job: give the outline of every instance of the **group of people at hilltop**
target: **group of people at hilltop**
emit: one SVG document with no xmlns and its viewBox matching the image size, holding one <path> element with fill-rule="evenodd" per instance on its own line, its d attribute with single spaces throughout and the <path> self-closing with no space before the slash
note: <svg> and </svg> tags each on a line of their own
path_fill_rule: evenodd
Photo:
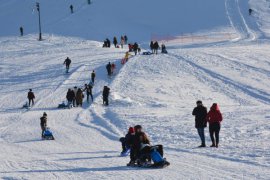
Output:
<svg viewBox="0 0 270 180">
<path fill-rule="evenodd" d="M 197 106 L 198 107 L 195 107 L 192 113 L 195 117 L 195 127 L 197 130 L 201 140 L 201 145 L 198 147 L 206 147 L 204 130 L 207 126 L 207 122 L 209 125 L 209 131 L 212 144 L 210 147 L 214 147 L 218 148 L 219 142 L 219 134 L 221 126 L 221 121 L 222 123 L 223 118 L 218 105 L 217 103 L 214 103 L 210 109 L 209 113 L 208 111 L 207 113 L 207 109 L 203 104 L 200 100 L 196 102 Z"/>
<path fill-rule="evenodd" d="M 120 48 L 121 45 L 121 48 L 123 48 L 123 46 L 127 44 L 128 40 L 128 39 L 127 35 L 123 35 L 125 36 L 121 36 L 120 39 L 120 46 L 119 47 L 119 42 L 116 36 L 112 38 L 114 39 L 113 40 L 112 42 L 115 48 Z M 110 48 L 111 46 L 111 42 L 107 37 L 104 41 L 103 46 L 105 48 Z"/>
</svg>

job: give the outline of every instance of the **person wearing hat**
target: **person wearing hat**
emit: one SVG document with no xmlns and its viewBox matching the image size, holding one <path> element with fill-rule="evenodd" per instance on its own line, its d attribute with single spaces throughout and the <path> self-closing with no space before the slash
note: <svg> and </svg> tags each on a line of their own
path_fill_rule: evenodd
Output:
<svg viewBox="0 0 270 180">
<path fill-rule="evenodd" d="M 197 130 L 201 140 L 201 145 L 198 147 L 206 147 L 205 141 L 204 128 L 207 127 L 207 123 L 206 119 L 207 113 L 207 108 L 203 106 L 202 100 L 201 102 L 200 100 L 196 102 L 197 106 L 198 107 L 195 107 L 192 113 L 193 116 L 195 116 L 195 127 Z"/>
<path fill-rule="evenodd" d="M 131 148 L 133 141 L 135 133 L 134 135 L 134 129 L 133 127 L 129 127 L 128 132 L 125 136 L 125 137 L 120 138 L 120 142 L 122 143 L 122 153 L 126 151 L 127 149 Z"/>
<path fill-rule="evenodd" d="M 33 94 L 32 89 L 29 89 L 28 96 L 27 97 L 29 101 L 29 107 L 31 107 L 31 101 L 32 103 L 32 107 L 34 105 L 34 101 L 35 97 L 34 92 Z"/>
<path fill-rule="evenodd" d="M 43 139 L 44 135 L 43 134 L 47 126 L 47 114 L 48 113 L 44 112 L 42 117 L 40 119 L 40 124 L 42 132 L 42 135 L 41 135 Z"/>
</svg>

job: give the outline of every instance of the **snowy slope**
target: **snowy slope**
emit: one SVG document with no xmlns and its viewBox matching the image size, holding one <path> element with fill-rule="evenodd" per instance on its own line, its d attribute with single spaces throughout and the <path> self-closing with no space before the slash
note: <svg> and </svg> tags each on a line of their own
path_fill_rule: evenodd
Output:
<svg viewBox="0 0 270 180">
<path fill-rule="evenodd" d="M 44 42 L 36 41 L 36 14 L 31 14 L 34 1 L 24 0 L 0 0 L 0 19 L 5 25 L 0 32 L 0 126 L 0 178 L 5 179 L 266 179 L 270 178 L 269 130 L 270 110 L 269 78 L 270 74 L 270 43 L 267 39 L 268 23 L 265 19 L 268 14 L 264 0 L 244 2 L 240 0 L 210 1 L 149 1 L 136 4 L 130 1 L 119 0 L 111 1 L 93 1 L 93 5 L 87 6 L 85 1 L 41 1 L 45 29 Z M 199 35 L 186 44 L 177 39 L 167 43 L 169 55 L 135 56 L 124 66 L 120 65 L 120 61 L 127 49 L 101 49 L 102 43 L 86 39 L 100 40 L 107 36 L 126 33 L 133 39 L 147 41 L 153 33 L 178 35 L 184 32 L 202 32 L 208 35 L 234 32 L 232 37 L 217 43 L 215 38 L 202 40 Z M 172 163 L 168 168 L 153 170 L 125 167 L 129 159 L 118 157 L 121 150 L 118 138 L 126 133 L 127 127 L 141 123 L 153 144 L 164 144 L 165 156 Z M 220 148 L 195 148 L 200 144 L 191 113 L 197 99 L 203 100 L 204 104 L 209 108 L 213 102 L 219 103 L 224 117 L 221 131 Z M 76 86 L 82 86 L 90 80 L 90 73 L 94 68 L 97 73 L 97 81 L 93 91 L 95 101 L 89 104 L 85 102 L 82 108 L 74 108 L 70 110 L 56 109 L 57 105 L 64 101 L 67 89 Z M 40 141 L 39 118 L 45 110 L 48 114 L 49 124 L 54 133 L 56 141 Z M 36 105 L 29 111 L 20 108 L 26 102 L 26 94 L 29 88 L 33 89 L 37 97 Z M 102 106 L 101 92 L 103 85 L 109 85 L 111 89 L 110 107 Z M 109 61 L 117 63 L 117 74 L 111 78 L 106 77 L 105 66 Z M 65 74 L 62 63 L 68 55 L 73 61 L 70 74 Z M 17 28 L 24 22 L 30 28 L 25 30 L 29 36 L 17 37 Z M 165 15 L 160 17 L 162 21 L 151 15 L 146 16 L 150 7 Z M 70 3 L 79 8 L 71 16 L 67 10 Z M 251 18 L 246 14 L 249 5 L 257 11 Z M 207 145 L 210 145 L 209 135 L 206 129 Z M 138 17 L 128 13 L 133 8 Z M 87 21 L 91 21 L 94 26 L 88 26 Z M 180 13 L 181 19 L 174 15 Z M 171 20 L 166 23 L 162 18 Z M 65 5 L 66 9 L 58 8 Z M 118 26 L 124 31 L 119 32 Z M 182 23 L 172 23 L 178 20 Z"/>
</svg>

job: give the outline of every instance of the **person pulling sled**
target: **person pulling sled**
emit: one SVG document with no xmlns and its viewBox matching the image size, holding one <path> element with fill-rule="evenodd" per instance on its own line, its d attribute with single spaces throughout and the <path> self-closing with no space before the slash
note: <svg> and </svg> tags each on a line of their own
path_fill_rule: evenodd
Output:
<svg viewBox="0 0 270 180">
<path fill-rule="evenodd" d="M 41 136 L 43 140 L 54 140 L 54 137 L 49 127 L 47 127 L 47 114 L 48 113 L 44 112 L 42 117 L 39 119 L 41 120 L 40 124 L 42 132 L 42 135 Z"/>
</svg>

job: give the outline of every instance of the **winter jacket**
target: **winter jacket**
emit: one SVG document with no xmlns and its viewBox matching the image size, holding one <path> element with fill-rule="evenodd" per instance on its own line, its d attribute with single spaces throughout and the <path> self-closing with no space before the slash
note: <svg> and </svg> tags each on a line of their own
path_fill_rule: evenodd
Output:
<svg viewBox="0 0 270 180">
<path fill-rule="evenodd" d="M 41 122 L 40 123 L 41 127 L 47 127 L 47 117 L 45 116 L 43 116 L 40 118 Z"/>
<path fill-rule="evenodd" d="M 194 114 L 195 118 L 195 127 L 198 128 L 202 128 L 207 126 L 206 115 L 207 117 L 207 108 L 203 106 L 199 106 L 195 107 L 192 113 L 193 116 Z"/>
<path fill-rule="evenodd" d="M 209 124 L 217 123 L 221 124 L 220 123 L 223 119 L 222 115 L 217 104 L 213 104 L 213 105 L 208 113 L 206 119 L 208 120 L 206 121 L 210 123 Z"/>
<path fill-rule="evenodd" d="M 138 44 L 136 42 L 133 46 L 133 50 L 136 51 L 138 50 Z"/>
<path fill-rule="evenodd" d="M 33 92 L 28 92 L 28 99 L 35 99 L 35 96 Z"/>
<path fill-rule="evenodd" d="M 152 40 L 150 44 L 150 49 L 153 50 L 154 48 L 154 44 Z"/>
<path fill-rule="evenodd" d="M 104 87 L 103 94 L 103 98 L 108 98 L 109 94 L 110 88 L 106 87 Z"/>
<path fill-rule="evenodd" d="M 155 50 L 159 49 L 159 45 L 158 42 L 155 42 L 153 45 L 153 49 L 157 49 Z"/>
<path fill-rule="evenodd" d="M 114 43 L 116 45 L 118 42 L 116 38 L 117 37 L 114 37 L 113 41 L 113 45 Z"/>
<path fill-rule="evenodd" d="M 92 71 L 91 77 L 93 80 L 96 76 L 97 75 L 93 72 Z"/>
<path fill-rule="evenodd" d="M 84 96 L 82 90 L 80 89 L 79 88 L 76 94 L 76 100 L 77 104 L 82 104 Z"/>
<path fill-rule="evenodd" d="M 68 101 L 73 101 L 75 99 L 75 95 L 74 91 L 70 90 L 69 92 L 68 90 L 66 97 Z"/>
<path fill-rule="evenodd" d="M 134 143 L 135 134 L 127 133 L 125 137 L 126 143 L 126 144 L 128 147 L 132 147 Z"/>
<path fill-rule="evenodd" d="M 68 57 L 66 60 L 65 58 L 64 64 L 68 65 L 68 67 L 71 63 L 71 61 Z"/>
</svg>

